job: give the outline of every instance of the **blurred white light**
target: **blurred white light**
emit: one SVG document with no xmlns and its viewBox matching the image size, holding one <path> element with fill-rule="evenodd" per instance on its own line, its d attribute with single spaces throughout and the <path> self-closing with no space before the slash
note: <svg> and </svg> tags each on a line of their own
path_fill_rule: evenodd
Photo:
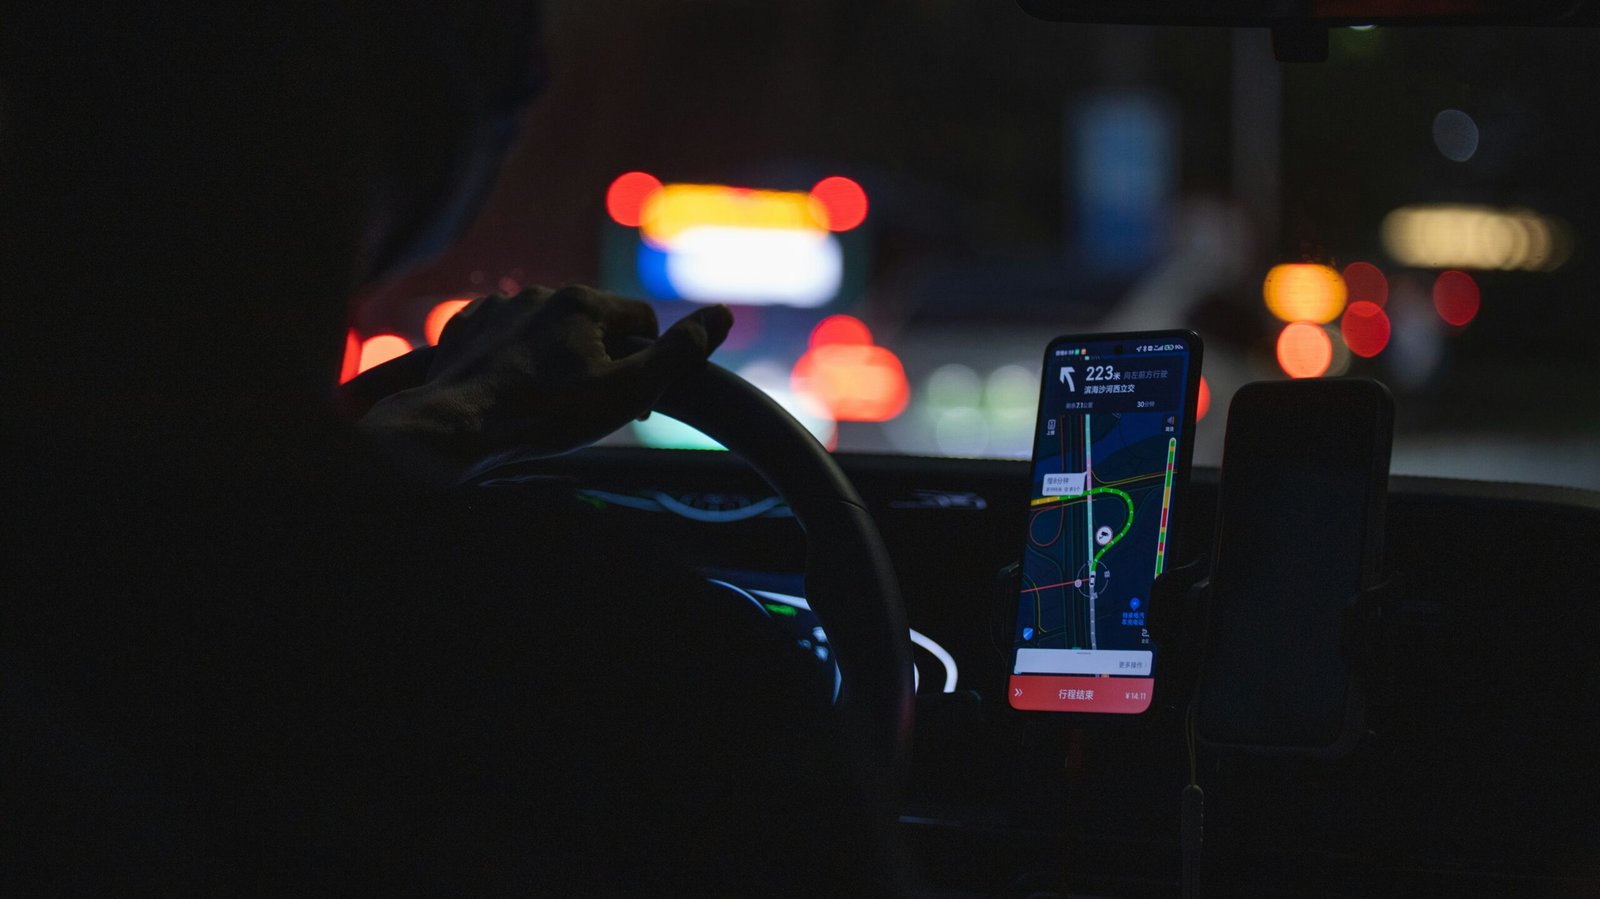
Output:
<svg viewBox="0 0 1600 899">
<path fill-rule="evenodd" d="M 1500 210 L 1485 206 L 1458 204 L 1408 206 L 1391 211 L 1382 222 L 1382 240 L 1389 255 L 1402 264 L 1415 267 L 1549 271 L 1561 266 L 1570 254 L 1570 239 L 1565 228 L 1559 222 L 1526 209 Z"/>
<path fill-rule="evenodd" d="M 1447 109 L 1438 113 L 1434 119 L 1432 129 L 1433 138 L 1436 146 L 1444 157 L 1457 162 L 1465 162 L 1475 154 L 1479 144 L 1480 136 L 1478 127 L 1473 119 L 1465 112 L 1455 109 Z"/>
<path fill-rule="evenodd" d="M 666 276 L 680 297 L 699 302 L 725 302 L 749 305 L 785 305 L 806 308 L 821 306 L 837 296 L 843 276 L 843 254 L 838 240 L 829 232 L 798 229 L 715 226 L 693 226 L 675 235 L 667 248 Z"/>
</svg>

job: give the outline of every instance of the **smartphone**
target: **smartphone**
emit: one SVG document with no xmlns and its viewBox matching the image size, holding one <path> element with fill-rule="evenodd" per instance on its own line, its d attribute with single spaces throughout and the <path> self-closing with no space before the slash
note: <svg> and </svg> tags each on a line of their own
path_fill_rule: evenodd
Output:
<svg viewBox="0 0 1600 899">
<path fill-rule="evenodd" d="M 1145 623 L 1154 579 L 1173 561 L 1173 526 L 1187 486 L 1200 377 L 1201 341 L 1192 331 L 1177 330 L 1058 337 L 1045 350 L 1024 544 L 1021 557 L 1008 700 L 1018 710 L 1135 716 L 1153 707 L 1158 653 Z"/>
<path fill-rule="evenodd" d="M 1346 610 L 1379 581 L 1393 422 L 1393 399 L 1383 384 L 1365 378 L 1252 383 L 1237 391 L 1229 409 L 1218 501 L 1218 525 L 1211 575 L 1211 606 L 1196 711 L 1196 732 L 1202 741 L 1215 746 L 1336 756 L 1359 735 L 1363 699 L 1344 655 Z"/>
</svg>

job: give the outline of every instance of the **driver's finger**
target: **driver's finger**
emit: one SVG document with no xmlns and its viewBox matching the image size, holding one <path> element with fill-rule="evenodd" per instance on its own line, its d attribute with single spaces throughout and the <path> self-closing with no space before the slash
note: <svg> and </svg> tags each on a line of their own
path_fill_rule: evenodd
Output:
<svg viewBox="0 0 1600 899">
<path fill-rule="evenodd" d="M 659 325 L 655 311 L 649 304 L 642 301 L 610 294 L 600 294 L 602 317 L 601 322 L 608 338 L 631 337 L 655 339 L 660 332 Z"/>
<path fill-rule="evenodd" d="M 542 310 L 544 317 L 557 319 L 578 315 L 598 324 L 606 338 L 635 337 L 654 339 L 660 331 L 654 310 L 645 302 L 603 292 L 581 285 L 569 285 L 554 292 L 546 300 Z"/>
<path fill-rule="evenodd" d="M 680 319 L 670 327 L 650 346 L 615 363 L 604 377 L 621 393 L 634 415 L 645 414 L 665 389 L 676 380 L 698 369 L 727 336 L 733 321 L 732 313 L 726 306 L 718 305 L 700 309 Z"/>
</svg>

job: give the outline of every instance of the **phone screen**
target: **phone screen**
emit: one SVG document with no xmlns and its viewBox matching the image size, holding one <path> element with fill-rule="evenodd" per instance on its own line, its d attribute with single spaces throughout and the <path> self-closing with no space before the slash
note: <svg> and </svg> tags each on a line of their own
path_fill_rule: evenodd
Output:
<svg viewBox="0 0 1600 899">
<path fill-rule="evenodd" d="M 1172 525 L 1187 482 L 1199 375 L 1200 341 L 1191 331 L 1171 331 L 1056 338 L 1046 349 L 1014 634 L 1009 699 L 1012 708 L 1036 711 L 1138 714 L 1152 706 L 1157 652 L 1146 625 L 1152 583 L 1171 561 Z"/>
</svg>

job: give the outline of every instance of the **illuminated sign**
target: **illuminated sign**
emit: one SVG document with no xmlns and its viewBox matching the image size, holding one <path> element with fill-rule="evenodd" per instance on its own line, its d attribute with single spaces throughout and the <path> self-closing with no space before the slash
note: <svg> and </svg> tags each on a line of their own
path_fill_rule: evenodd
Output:
<svg viewBox="0 0 1600 899">
<path fill-rule="evenodd" d="M 631 250 L 632 276 L 643 293 L 657 299 L 684 299 L 696 302 L 817 308 L 838 298 L 845 280 L 845 253 L 838 234 L 860 227 L 869 209 L 865 193 L 855 181 L 837 176 L 821 180 L 809 191 L 762 190 L 714 184 L 664 183 L 643 172 L 631 172 L 618 177 L 607 190 L 606 207 L 611 220 L 638 235 Z"/>
</svg>

